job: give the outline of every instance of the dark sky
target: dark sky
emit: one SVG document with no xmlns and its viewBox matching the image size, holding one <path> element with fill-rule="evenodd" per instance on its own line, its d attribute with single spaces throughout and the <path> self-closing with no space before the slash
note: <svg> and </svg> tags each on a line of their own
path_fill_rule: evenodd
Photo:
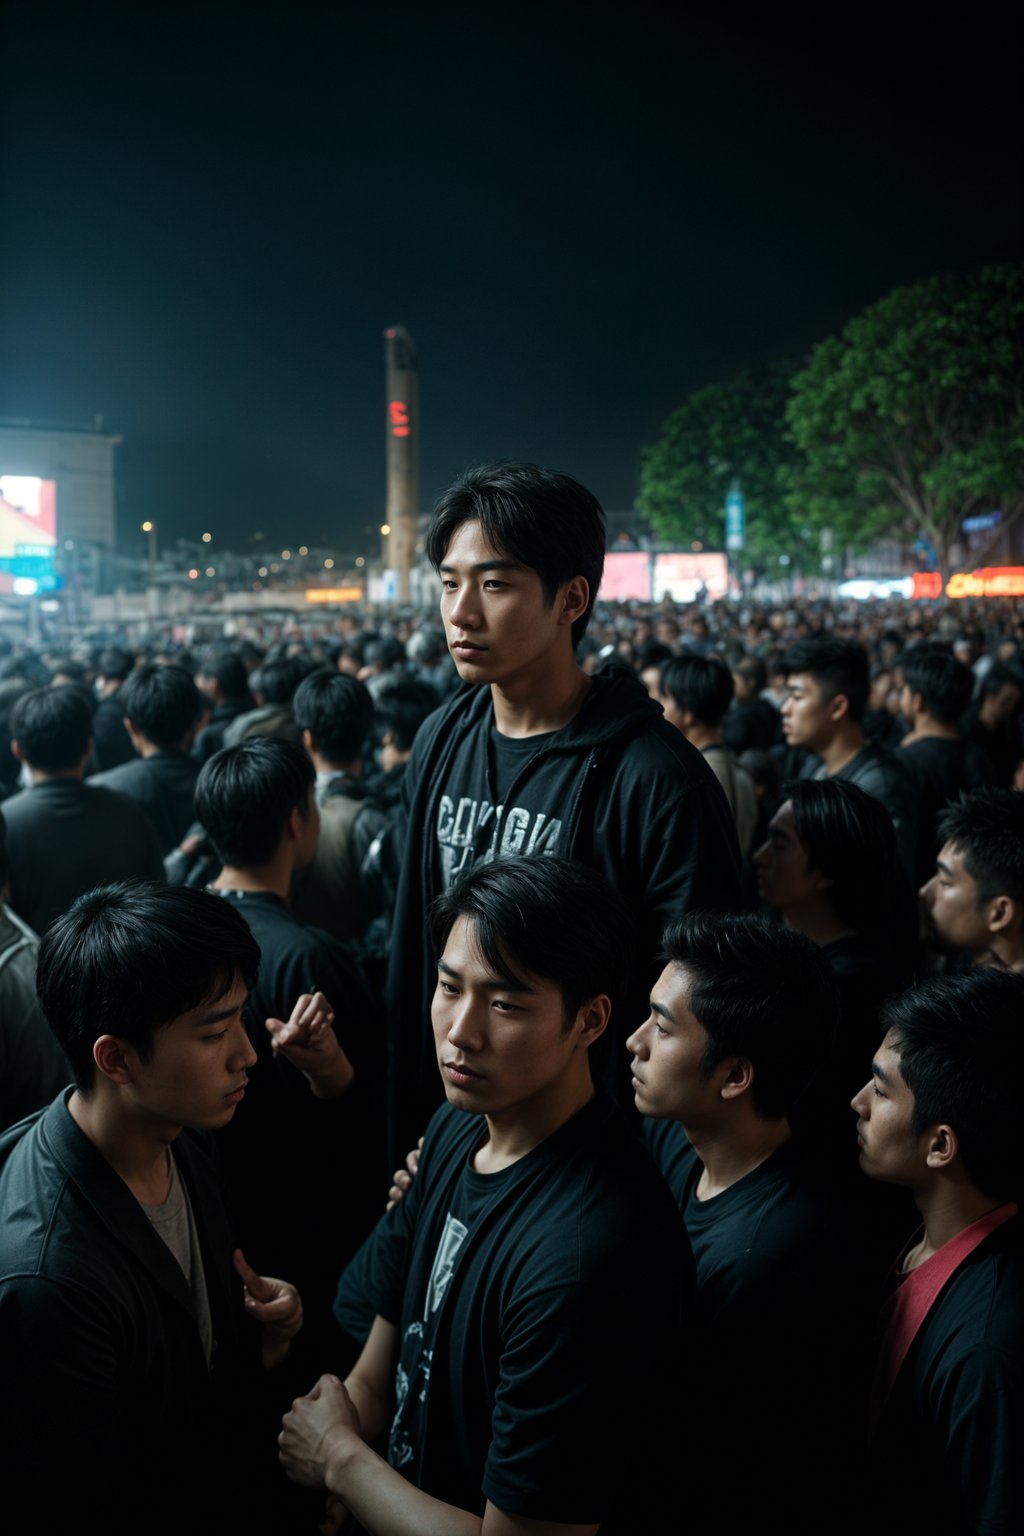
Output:
<svg viewBox="0 0 1024 1536">
<path fill-rule="evenodd" d="M 400 3 L 256 6 L 5 3 L 3 28 L 0 417 L 83 423 L 102 411 L 105 429 L 120 433 L 120 515 L 125 537 L 150 515 L 166 540 L 212 528 L 220 544 L 241 545 L 250 533 L 371 554 L 385 499 L 383 327 L 404 323 L 420 351 L 423 504 L 463 465 L 498 457 L 531 457 L 580 476 L 612 510 L 632 505 L 639 450 L 686 391 L 775 356 L 799 354 L 891 287 L 935 272 L 1015 257 L 1022 249 L 1019 94 L 1008 10 L 971 6 L 943 33 L 935 10 L 861 11 L 828 25 L 733 8 L 520 4 L 505 9 Z"/>
</svg>

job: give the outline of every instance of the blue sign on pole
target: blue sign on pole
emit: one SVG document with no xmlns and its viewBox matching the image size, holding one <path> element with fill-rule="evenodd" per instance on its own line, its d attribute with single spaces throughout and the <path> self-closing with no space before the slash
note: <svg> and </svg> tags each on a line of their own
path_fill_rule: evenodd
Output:
<svg viewBox="0 0 1024 1536">
<path fill-rule="evenodd" d="M 727 493 L 725 501 L 725 512 L 726 550 L 731 551 L 743 550 L 745 543 L 745 501 L 742 493 L 736 486 Z"/>
</svg>

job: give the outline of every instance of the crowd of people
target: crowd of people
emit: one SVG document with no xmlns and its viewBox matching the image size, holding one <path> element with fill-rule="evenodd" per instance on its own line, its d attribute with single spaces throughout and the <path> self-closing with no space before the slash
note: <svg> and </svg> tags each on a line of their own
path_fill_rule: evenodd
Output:
<svg viewBox="0 0 1024 1536">
<path fill-rule="evenodd" d="M 1018 1060 L 1024 1050 L 1024 617 L 1013 604 L 602 604 L 605 521 L 595 497 L 567 476 L 507 463 L 467 474 L 440 497 L 425 546 L 439 579 L 440 615 L 358 612 L 328 631 L 178 632 L 7 648 L 0 661 L 0 1332 L 8 1487 L 36 1529 L 170 1530 L 515 1536 L 742 1531 L 772 1515 L 795 1531 L 859 1529 L 869 1488 L 883 1528 L 1006 1533 L 1024 1530 L 1024 1482 L 1014 1465 L 1011 1428 L 1024 1412 Z"/>
</svg>

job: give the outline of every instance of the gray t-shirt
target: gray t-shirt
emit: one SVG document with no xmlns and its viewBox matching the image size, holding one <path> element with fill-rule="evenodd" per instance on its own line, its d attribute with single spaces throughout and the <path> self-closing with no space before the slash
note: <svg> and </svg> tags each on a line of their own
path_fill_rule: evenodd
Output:
<svg viewBox="0 0 1024 1536">
<path fill-rule="evenodd" d="M 213 1346 L 212 1320 L 197 1231 L 187 1190 L 179 1175 L 174 1157 L 169 1154 L 171 1177 L 167 1199 L 160 1205 L 150 1205 L 140 1202 L 143 1210 L 156 1232 L 165 1243 L 183 1271 L 191 1292 L 194 1310 L 206 1360 L 210 1363 Z"/>
</svg>

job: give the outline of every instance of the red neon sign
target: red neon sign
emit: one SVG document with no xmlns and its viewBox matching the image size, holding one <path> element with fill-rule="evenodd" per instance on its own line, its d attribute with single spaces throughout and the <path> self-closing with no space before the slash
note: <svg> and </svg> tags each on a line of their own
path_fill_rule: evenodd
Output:
<svg viewBox="0 0 1024 1536">
<path fill-rule="evenodd" d="M 939 598 L 942 594 L 942 579 L 939 572 L 915 572 L 912 576 L 912 585 L 911 597 L 915 599 L 920 598 Z"/>
<path fill-rule="evenodd" d="M 404 401 L 394 400 L 388 404 L 388 413 L 391 435 L 398 437 L 409 437 L 412 431 L 408 406 Z"/>
</svg>

